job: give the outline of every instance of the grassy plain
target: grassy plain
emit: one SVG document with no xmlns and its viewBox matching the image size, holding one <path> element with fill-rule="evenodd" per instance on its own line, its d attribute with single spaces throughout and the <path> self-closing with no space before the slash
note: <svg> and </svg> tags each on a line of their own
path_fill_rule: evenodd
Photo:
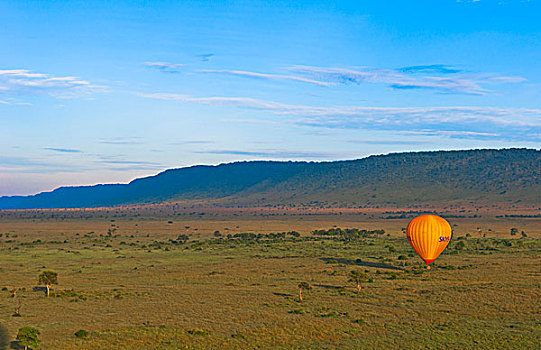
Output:
<svg viewBox="0 0 541 350">
<path fill-rule="evenodd" d="M 413 215 L 393 215 L 383 210 L 361 213 L 340 212 L 312 214 L 262 211 L 161 213 L 157 215 L 104 210 L 87 212 L 69 211 L 42 211 L 0 212 L 0 321 L 14 337 L 19 327 L 34 326 L 41 330 L 42 349 L 247 349 L 258 348 L 311 349 L 340 348 L 363 349 L 533 349 L 541 347 L 541 218 L 537 215 L 507 217 L 485 214 L 473 217 L 473 212 L 448 214 L 454 230 L 452 241 L 430 271 L 426 271 L 404 237 L 402 230 Z M 310 235 L 313 229 L 334 228 L 384 229 L 386 234 L 351 240 Z M 43 291 L 33 291 L 42 270 L 53 270 L 59 273 L 59 284 L 54 286 L 51 298 L 46 298 Z M 372 276 L 373 282 L 363 284 L 360 297 L 346 275 L 352 270 L 360 270 Z M 273 233 L 295 230 L 301 237 L 287 235 L 283 238 L 240 239 L 233 236 L 239 233 Z M 304 300 L 298 301 L 298 283 L 307 281 L 313 289 L 303 292 Z M 89 337 L 80 340 L 73 334 L 80 329 L 88 330 Z M 19 301 L 21 318 L 12 316 Z M 513 226 L 520 232 L 513 236 L 508 233 Z M 13 288 L 18 288 L 17 297 L 11 298 Z M 465 242 L 459 250 L 457 242 Z"/>
</svg>

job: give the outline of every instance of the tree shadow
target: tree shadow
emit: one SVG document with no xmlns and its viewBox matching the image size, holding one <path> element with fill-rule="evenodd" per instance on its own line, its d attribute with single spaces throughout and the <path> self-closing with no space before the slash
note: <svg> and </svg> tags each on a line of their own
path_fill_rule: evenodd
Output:
<svg viewBox="0 0 541 350">
<path fill-rule="evenodd" d="M 8 349 L 20 350 L 24 350 L 24 346 L 19 343 L 21 342 L 17 341 L 11 341 L 10 344 L 10 348 Z M 33 349 L 30 347 L 28 347 L 28 349 Z"/>
<path fill-rule="evenodd" d="M 361 259 L 357 259 L 335 258 L 319 258 L 321 260 L 328 263 L 333 262 L 350 265 L 354 265 L 368 267 L 386 269 L 398 270 L 402 271 L 405 269 L 398 267 L 389 264 L 378 262 L 374 262 L 362 261 Z"/>
<path fill-rule="evenodd" d="M 293 296 L 292 294 L 280 293 L 276 292 L 272 293 L 277 296 L 289 297 Z"/>
<path fill-rule="evenodd" d="M 327 289 L 340 290 L 344 289 L 346 287 L 341 286 L 337 286 L 321 284 L 314 284 L 315 287 L 319 287 Z"/>
</svg>

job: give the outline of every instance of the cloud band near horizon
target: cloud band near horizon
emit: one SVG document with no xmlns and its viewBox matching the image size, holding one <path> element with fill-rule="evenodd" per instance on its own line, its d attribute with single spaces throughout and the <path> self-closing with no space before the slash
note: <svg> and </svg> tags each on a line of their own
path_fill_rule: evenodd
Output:
<svg viewBox="0 0 541 350">
<path fill-rule="evenodd" d="M 341 106 L 333 107 L 314 106 L 287 104 L 245 97 L 193 97 L 188 95 L 167 93 L 136 93 L 143 97 L 161 100 L 172 100 L 180 102 L 213 105 L 224 105 L 267 112 L 277 116 L 286 116 L 297 117 L 293 120 L 279 120 L 284 123 L 292 123 L 297 125 L 324 128 L 397 130 L 406 128 L 410 131 L 423 132 L 437 132 L 442 136 L 472 138 L 485 138 L 490 137 L 513 140 L 518 139 L 536 141 L 541 139 L 539 131 L 541 127 L 541 109 L 484 107 L 464 106 L 400 107 Z"/>
</svg>

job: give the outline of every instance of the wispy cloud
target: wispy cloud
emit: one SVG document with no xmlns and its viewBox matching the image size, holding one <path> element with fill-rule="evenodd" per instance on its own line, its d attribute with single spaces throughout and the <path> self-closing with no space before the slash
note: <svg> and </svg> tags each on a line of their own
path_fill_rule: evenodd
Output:
<svg viewBox="0 0 541 350">
<path fill-rule="evenodd" d="M 244 97 L 195 97 L 179 94 L 157 93 L 140 93 L 139 95 L 149 98 L 194 103 L 220 105 L 228 105 L 242 108 L 266 111 L 278 116 L 283 115 L 298 117 L 287 122 L 306 126 L 326 128 L 361 129 L 400 130 L 446 130 L 450 132 L 461 131 L 476 133 L 491 133 L 498 134 L 503 138 L 521 139 L 525 140 L 535 138 L 541 125 L 541 109 L 455 106 L 441 107 L 382 107 L 348 106 L 326 107 L 286 104 Z M 468 134 L 469 137 L 476 134 Z"/>
<path fill-rule="evenodd" d="M 87 81 L 74 76 L 55 77 L 49 74 L 39 73 L 34 73 L 28 70 L 22 69 L 12 69 L 10 70 L 0 70 L 0 94 L 19 95 L 31 95 L 44 94 L 57 97 L 68 98 L 86 94 L 99 90 L 105 90 L 104 86 L 95 85 Z"/>
<path fill-rule="evenodd" d="M 283 122 L 275 120 L 269 120 L 253 119 L 233 118 L 229 118 L 227 119 L 223 119 L 220 121 L 227 122 L 239 123 L 254 124 L 258 124 L 275 125 L 279 125 L 283 124 Z"/>
<path fill-rule="evenodd" d="M 15 156 L 0 156 L 0 167 L 2 172 L 27 173 L 47 173 L 70 172 L 84 171 L 86 168 L 76 164 L 59 162 L 54 162 L 49 159 L 35 157 Z"/>
<path fill-rule="evenodd" d="M 44 150 L 46 150 L 63 153 L 82 153 L 82 151 L 81 150 L 65 148 L 59 148 L 45 147 Z"/>
<path fill-rule="evenodd" d="M 448 74 L 453 74 L 462 72 L 458 69 L 447 65 L 438 64 L 433 65 L 423 65 L 403 67 L 397 70 L 399 71 L 409 73 L 427 73 Z"/>
<path fill-rule="evenodd" d="M 197 151 L 193 153 L 202 154 L 229 155 L 259 157 L 281 159 L 289 159 L 293 158 L 302 159 L 324 159 L 331 158 L 336 156 L 336 154 L 332 153 L 311 152 L 297 151 L 291 151 L 271 149 L 263 150 L 235 150 L 228 149 L 224 150 L 213 150 Z"/>
<path fill-rule="evenodd" d="M 412 136 L 423 136 L 440 138 L 441 136 L 453 139 L 474 139 L 478 140 L 501 139 L 506 139 L 526 141 L 532 141 L 536 142 L 541 140 L 541 134 L 535 134 L 535 128 L 532 128 L 520 135 L 517 131 L 512 135 L 505 132 L 482 132 L 478 131 L 464 130 L 460 126 L 456 126 L 455 129 L 441 130 L 430 130 L 408 131 L 399 131 L 398 134 Z"/>
<path fill-rule="evenodd" d="M 105 144 L 116 145 L 126 145 L 143 144 L 143 142 L 142 137 L 134 136 L 128 136 L 126 137 L 119 137 L 105 138 L 101 138 L 99 139 L 99 143 Z"/>
<path fill-rule="evenodd" d="M 164 166 L 158 162 L 146 161 L 122 160 L 107 160 L 105 159 L 98 162 L 100 166 L 104 166 L 106 170 L 121 171 L 147 170 L 159 170 L 164 168 Z"/>
<path fill-rule="evenodd" d="M 93 158 L 89 164 L 88 160 L 80 163 L 75 157 L 68 160 L 60 161 L 53 156 L 38 157 L 22 156 L 4 156 L 0 155 L 0 168 L 2 173 L 33 173 L 37 174 L 74 173 L 87 171 L 106 170 L 118 171 L 159 170 L 166 168 L 163 164 L 153 161 L 148 161 L 130 160 L 118 155 L 113 156 L 96 154 L 86 154 L 86 156 Z M 77 153 L 81 151 L 73 152 L 69 149 L 61 149 L 45 148 L 56 152 Z"/>
<path fill-rule="evenodd" d="M 117 164 L 142 165 L 159 165 L 159 163 L 146 161 L 138 161 L 118 160 L 103 160 L 102 163 L 113 164 Z"/>
<path fill-rule="evenodd" d="M 198 57 L 201 61 L 206 62 L 210 61 L 210 59 L 215 55 L 211 53 L 206 53 L 208 54 L 202 54 L 195 56 Z"/>
<path fill-rule="evenodd" d="M 216 142 L 209 140 L 187 140 L 185 141 L 180 141 L 169 143 L 169 145 L 177 145 L 194 144 L 213 144 Z"/>
<path fill-rule="evenodd" d="M 395 90 L 404 90 L 419 89 L 432 90 L 443 93 L 478 95 L 486 95 L 493 92 L 486 85 L 517 83 L 523 82 L 527 79 L 517 76 L 504 76 L 497 74 L 468 72 L 450 65 L 438 64 L 418 65 L 398 68 L 356 67 L 352 68 L 344 67 L 324 67 L 300 65 L 292 66 L 285 68 L 291 74 L 281 74 L 269 72 L 258 72 L 241 69 L 206 69 L 192 70 L 191 73 L 202 74 L 219 74 L 247 78 L 289 82 L 305 83 L 325 87 L 340 85 L 363 84 L 383 84 Z M 183 64 L 163 62 L 147 62 L 143 65 L 168 73 L 179 73 Z"/>
<path fill-rule="evenodd" d="M 178 73 L 180 72 L 179 68 L 185 66 L 185 64 L 176 63 L 160 62 L 147 62 L 143 63 L 143 65 L 149 68 L 160 70 L 161 72 L 168 73 Z"/>
<path fill-rule="evenodd" d="M 0 100 L 0 104 L 7 105 L 31 105 L 30 103 L 26 102 L 21 102 L 13 98 L 10 98 L 6 100 Z M 1 90 L 0 88 L 0 94 L 1 92 L 2 88 Z"/>
<path fill-rule="evenodd" d="M 489 74 L 466 74 L 455 68 L 443 65 L 426 65 L 405 67 L 398 69 L 385 69 L 369 67 L 361 67 L 354 69 L 344 68 L 304 66 L 294 66 L 289 68 L 290 71 L 297 73 L 318 81 L 339 84 L 381 83 L 395 89 L 428 89 L 448 93 L 456 93 L 478 95 L 485 95 L 492 92 L 484 86 L 488 84 L 517 83 L 525 81 L 523 77 L 512 77 Z"/>
<path fill-rule="evenodd" d="M 387 145 L 402 145 L 421 144 L 425 144 L 429 142 L 425 140 L 390 140 L 386 139 L 378 140 L 374 140 L 354 139 L 346 140 L 346 142 L 350 143 L 361 144 L 366 144 Z"/>
<path fill-rule="evenodd" d="M 143 97 L 164 100 L 173 100 L 181 102 L 187 102 L 204 104 L 215 105 L 230 105 L 244 108 L 268 110 L 278 111 L 283 110 L 283 111 L 296 109 L 305 107 L 299 106 L 291 105 L 245 97 L 193 97 L 189 95 L 168 93 L 135 93 L 138 95 Z"/>
<path fill-rule="evenodd" d="M 219 70 L 205 69 L 203 70 L 199 70 L 196 72 L 205 73 L 224 74 L 241 77 L 261 79 L 276 80 L 282 81 L 287 80 L 292 81 L 312 84 L 320 86 L 330 86 L 333 84 L 329 82 L 320 81 L 300 76 L 288 75 L 272 74 L 255 72 L 239 70 Z"/>
<path fill-rule="evenodd" d="M 428 131 L 421 131 L 401 132 L 401 134 L 414 135 L 433 136 L 437 136 L 441 135 L 453 137 L 498 137 L 502 135 L 498 134 L 499 133 L 478 132 L 459 130 L 430 130 L 432 131 L 426 130 Z"/>
</svg>

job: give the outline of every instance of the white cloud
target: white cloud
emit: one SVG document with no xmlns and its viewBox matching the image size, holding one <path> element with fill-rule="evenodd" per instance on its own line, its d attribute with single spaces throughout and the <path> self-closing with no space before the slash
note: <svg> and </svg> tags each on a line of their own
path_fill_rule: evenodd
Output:
<svg viewBox="0 0 541 350">
<path fill-rule="evenodd" d="M 251 78 L 257 78 L 273 80 L 286 80 L 299 82 L 312 84 L 320 86 L 329 86 L 333 85 L 332 83 L 321 81 L 316 80 L 298 76 L 290 75 L 271 74 L 254 72 L 238 70 L 218 70 L 206 69 L 204 70 L 198 70 L 198 72 L 203 73 L 209 73 L 226 74 L 236 76 Z"/>
<path fill-rule="evenodd" d="M 496 134 L 504 138 L 519 138 L 530 139 L 540 132 L 541 124 L 541 109 L 456 106 L 436 107 L 384 107 L 350 106 L 325 107 L 287 104 L 244 97 L 193 97 L 188 95 L 165 93 L 138 93 L 142 97 L 164 100 L 215 105 L 229 105 L 235 107 L 266 111 L 276 115 L 294 116 L 298 118 L 286 122 L 298 125 L 325 128 L 399 130 L 421 131 L 426 130 L 447 130 L 449 136 L 461 136 L 455 132 L 461 131 L 472 132 L 466 136 L 489 136 L 484 134 Z"/>
<path fill-rule="evenodd" d="M 501 135 L 497 133 L 478 132 L 468 131 L 451 131 L 437 130 L 435 131 L 428 131 L 406 132 L 402 132 L 402 134 L 413 135 L 418 135 L 435 136 L 439 135 L 456 136 L 477 136 L 496 137 Z"/>
<path fill-rule="evenodd" d="M 33 73 L 28 70 L 20 69 L 14 69 L 12 70 L 0 70 L 0 93 L 12 95 L 29 95 L 44 94 L 59 97 L 67 98 L 89 93 L 96 90 L 106 88 L 103 86 L 94 85 L 87 81 L 74 76 L 56 77 L 49 74 L 37 73 Z"/>
<path fill-rule="evenodd" d="M 245 156 L 258 158 L 287 159 L 330 159 L 336 157 L 337 153 L 314 152 L 296 151 L 272 149 L 254 150 L 236 150 L 226 149 L 224 150 L 209 150 L 197 151 L 193 153 L 206 154 L 222 155 Z"/>
<path fill-rule="evenodd" d="M 181 72 L 177 69 L 186 65 L 184 64 L 177 63 L 161 62 L 146 62 L 142 64 L 148 68 L 160 70 L 161 72 L 168 73 L 177 73 Z"/>
<path fill-rule="evenodd" d="M 301 66 L 292 66 L 289 70 L 322 82 L 342 84 L 381 83 L 395 89 L 429 89 L 449 93 L 457 93 L 477 95 L 488 95 L 491 91 L 482 85 L 486 84 L 517 83 L 525 81 L 523 77 L 499 76 L 487 74 L 467 74 L 455 68 L 442 65 L 405 67 L 400 69 L 385 69 L 369 67 L 359 67 L 355 69 L 327 67 Z"/>
<path fill-rule="evenodd" d="M 485 85 L 519 83 L 526 81 L 523 77 L 515 76 L 501 76 L 494 74 L 484 74 L 465 72 L 455 67 L 441 64 L 411 66 L 394 69 L 389 69 L 370 67 L 341 68 L 335 67 L 322 67 L 298 65 L 285 68 L 295 74 L 284 74 L 266 73 L 235 69 L 201 69 L 193 71 L 193 73 L 213 74 L 222 74 L 239 77 L 271 80 L 278 81 L 291 81 L 327 87 L 338 85 L 359 84 L 369 83 L 376 84 L 384 84 L 396 90 L 417 89 L 427 89 L 445 93 L 480 95 L 486 95 L 492 92 Z M 186 65 L 166 62 L 145 62 L 145 66 L 157 69 L 165 73 L 179 73 L 178 68 Z"/>
</svg>

